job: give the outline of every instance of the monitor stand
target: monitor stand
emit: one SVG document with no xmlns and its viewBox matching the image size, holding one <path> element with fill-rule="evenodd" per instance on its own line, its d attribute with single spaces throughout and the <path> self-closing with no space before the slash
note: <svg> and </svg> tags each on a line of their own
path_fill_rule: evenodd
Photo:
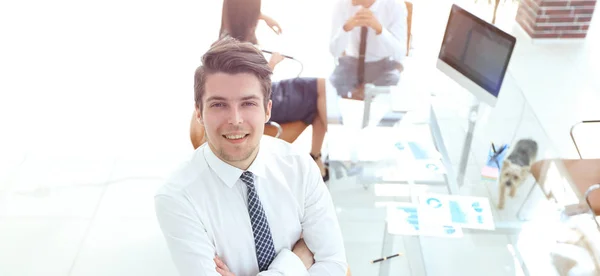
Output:
<svg viewBox="0 0 600 276">
<path fill-rule="evenodd" d="M 457 180 L 459 186 L 463 186 L 467 166 L 469 157 L 469 154 L 471 147 L 473 139 L 473 135 L 477 120 L 479 115 L 479 111 L 481 103 L 478 99 L 475 99 L 473 104 L 471 105 L 468 118 L 469 126 L 465 140 L 463 145 L 463 149 L 459 166 L 459 172 Z"/>
</svg>

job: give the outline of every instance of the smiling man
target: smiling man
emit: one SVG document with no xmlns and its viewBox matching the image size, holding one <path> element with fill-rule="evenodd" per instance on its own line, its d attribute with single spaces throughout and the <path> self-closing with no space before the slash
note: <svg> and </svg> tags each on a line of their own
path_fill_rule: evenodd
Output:
<svg viewBox="0 0 600 276">
<path fill-rule="evenodd" d="M 330 195 L 323 181 L 318 167 L 308 155 L 297 151 L 284 141 L 263 135 L 264 125 L 269 119 L 271 111 L 270 89 L 272 72 L 261 52 L 249 43 L 242 43 L 229 37 L 215 43 L 202 59 L 202 65 L 196 70 L 194 84 L 197 119 L 205 128 L 207 140 L 168 180 L 155 197 L 156 213 L 174 262 L 181 275 L 189 276 L 216 275 L 345 275 L 347 267 L 342 237 Z"/>
</svg>

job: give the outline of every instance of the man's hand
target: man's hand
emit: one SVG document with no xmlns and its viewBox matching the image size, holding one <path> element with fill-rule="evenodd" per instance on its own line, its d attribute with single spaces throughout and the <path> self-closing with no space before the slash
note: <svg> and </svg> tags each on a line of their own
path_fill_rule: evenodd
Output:
<svg viewBox="0 0 600 276">
<path fill-rule="evenodd" d="M 275 66 L 283 60 L 284 58 L 282 55 L 276 52 L 273 52 L 271 55 L 271 57 L 268 63 L 269 67 L 273 70 L 274 70 Z"/>
<path fill-rule="evenodd" d="M 235 276 L 231 271 L 230 273 L 229 269 L 223 261 L 217 256 L 213 259 L 216 265 L 217 265 L 216 270 L 221 276 Z"/>
<path fill-rule="evenodd" d="M 377 35 L 381 34 L 382 30 L 382 26 L 378 20 L 374 15 L 371 10 L 365 8 L 361 8 L 355 15 L 348 19 L 346 23 L 344 24 L 343 28 L 346 32 L 350 31 L 356 27 L 363 27 L 363 26 L 371 28 L 375 31 Z"/>
<path fill-rule="evenodd" d="M 314 264 L 314 256 L 313 254 L 307 246 L 303 239 L 300 239 L 294 246 L 292 252 L 298 256 L 301 260 L 305 266 L 307 270 Z"/>
</svg>

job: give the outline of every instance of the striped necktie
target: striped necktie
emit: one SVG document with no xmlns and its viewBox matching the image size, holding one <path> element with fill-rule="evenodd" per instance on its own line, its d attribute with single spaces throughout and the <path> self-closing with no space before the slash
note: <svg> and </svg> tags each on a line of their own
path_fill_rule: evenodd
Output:
<svg viewBox="0 0 600 276">
<path fill-rule="evenodd" d="M 276 255 L 270 228 L 263 208 L 255 188 L 254 181 L 254 176 L 252 172 L 246 171 L 239 178 L 246 184 L 248 193 L 248 207 L 255 243 L 256 254 L 259 268 L 260 271 L 264 271 L 268 269 L 269 266 L 274 259 Z"/>
<path fill-rule="evenodd" d="M 365 68 L 365 63 L 366 43 L 368 31 L 368 27 L 363 26 L 362 28 L 361 26 L 360 41 L 359 51 L 358 64 L 358 68 L 357 75 L 358 85 L 360 85 L 364 84 Z"/>
</svg>

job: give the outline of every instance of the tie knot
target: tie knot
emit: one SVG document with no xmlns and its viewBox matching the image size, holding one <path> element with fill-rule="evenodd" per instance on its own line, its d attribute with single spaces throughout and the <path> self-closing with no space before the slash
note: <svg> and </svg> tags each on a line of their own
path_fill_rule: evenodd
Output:
<svg viewBox="0 0 600 276">
<path fill-rule="evenodd" d="M 240 178 L 246 185 L 253 186 L 254 184 L 254 177 L 253 173 L 249 171 L 244 171 L 246 172 L 243 172 Z"/>
</svg>

